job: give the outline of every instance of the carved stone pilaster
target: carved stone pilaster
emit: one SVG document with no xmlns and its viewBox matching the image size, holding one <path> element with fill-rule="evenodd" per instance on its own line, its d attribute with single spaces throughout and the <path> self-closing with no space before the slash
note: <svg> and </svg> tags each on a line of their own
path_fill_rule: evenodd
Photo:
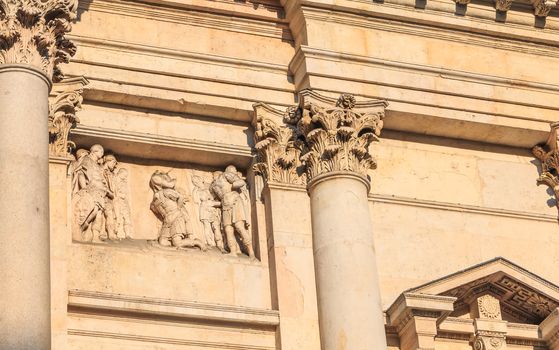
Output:
<svg viewBox="0 0 559 350">
<path fill-rule="evenodd" d="M 553 123 L 551 126 L 551 130 L 549 138 L 546 144 L 537 145 L 532 148 L 532 153 L 541 163 L 541 173 L 537 181 L 538 184 L 547 184 L 553 191 L 555 196 L 557 209 L 559 209 L 559 153 L 557 133 L 559 127 L 559 123 Z"/>
<path fill-rule="evenodd" d="M 83 77 L 78 77 L 65 80 L 53 87 L 52 97 L 49 102 L 49 116 L 48 120 L 49 136 L 49 156 L 62 157 L 69 157 L 75 146 L 69 139 L 70 130 L 75 127 L 79 120 L 76 114 L 81 108 L 83 88 L 89 82 Z"/>
<path fill-rule="evenodd" d="M 532 0 L 532 4 L 534 8 L 534 13 L 535 15 L 540 17 L 544 17 L 548 16 L 551 10 L 557 5 L 558 1 L 556 0 Z"/>
<path fill-rule="evenodd" d="M 296 114 L 301 112 L 297 107 L 289 107 L 284 113 L 265 104 L 258 103 L 253 106 L 255 113 L 255 148 L 257 153 L 256 162 L 254 166 L 254 171 L 264 177 L 265 181 L 286 184 L 303 185 L 307 182 L 304 167 L 300 159 L 301 151 L 304 145 L 302 141 L 297 138 L 298 133 L 296 127 L 286 122 L 294 119 Z"/>
<path fill-rule="evenodd" d="M 384 111 L 387 104 L 384 100 L 376 100 L 358 103 L 352 94 L 342 94 L 337 100 L 326 97 L 309 90 L 303 90 L 300 94 L 300 114 L 295 114 L 293 120 L 288 120 L 288 122 L 297 126 L 297 130 L 305 143 L 305 148 L 301 158 L 306 168 L 307 176 L 309 181 L 318 176 L 326 173 L 340 171 L 353 172 L 365 178 L 367 177 L 367 170 L 376 168 L 376 162 L 369 152 L 369 147 L 372 142 L 377 141 L 383 126 Z"/>
<path fill-rule="evenodd" d="M 58 63 L 67 63 L 70 57 L 74 55 L 76 50 L 76 46 L 63 36 L 71 30 L 71 21 L 77 17 L 78 0 L 0 0 L 0 64 L 28 64 L 42 71 L 55 82 L 59 81 L 64 77 L 58 67 Z"/>
</svg>

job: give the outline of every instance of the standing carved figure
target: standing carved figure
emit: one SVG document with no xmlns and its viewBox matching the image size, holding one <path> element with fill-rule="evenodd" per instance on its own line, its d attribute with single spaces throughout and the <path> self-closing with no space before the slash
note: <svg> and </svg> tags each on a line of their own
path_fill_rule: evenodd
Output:
<svg viewBox="0 0 559 350">
<path fill-rule="evenodd" d="M 207 249 L 201 240 L 196 239 L 190 224 L 190 219 L 185 206 L 187 199 L 185 195 L 175 188 L 176 184 L 176 180 L 167 173 L 157 171 L 152 174 L 150 181 L 150 187 L 154 193 L 150 208 L 155 215 L 162 223 L 159 235 L 158 242 L 161 246 L 182 248 L 191 247 L 197 247 L 203 250 Z"/>
<path fill-rule="evenodd" d="M 73 235 L 75 240 L 90 242 L 102 236 L 103 220 L 106 203 L 110 201 L 114 197 L 107 183 L 103 167 L 100 163 L 103 158 L 104 150 L 101 145 L 95 144 L 90 148 L 90 152 L 86 154 L 83 152 L 79 155 L 74 166 L 73 172 L 74 186 L 76 192 L 73 197 L 74 216 L 76 225 L 75 230 Z"/>
<path fill-rule="evenodd" d="M 246 250 L 250 258 L 255 258 L 249 226 L 248 214 L 249 210 L 248 203 L 248 195 L 247 184 L 239 175 L 236 168 L 230 164 L 223 173 L 218 172 L 214 173 L 214 180 L 211 185 L 210 190 L 221 200 L 222 212 L 222 221 L 226 236 L 228 246 L 231 254 L 239 254 L 239 249 L 235 234 L 237 234 L 243 246 Z"/>
<path fill-rule="evenodd" d="M 116 233 L 116 216 L 114 203 L 116 190 L 114 182 L 116 167 L 118 163 L 114 155 L 106 155 L 103 159 L 103 174 L 109 190 L 109 195 L 105 197 L 104 220 L 105 218 L 105 229 L 99 238 L 102 240 L 118 240 Z"/>
<path fill-rule="evenodd" d="M 114 206 L 116 218 L 116 234 L 119 239 L 124 239 L 131 238 L 132 233 L 131 214 L 129 200 L 128 175 L 128 170 L 124 168 L 119 168 L 116 174 L 114 183 L 115 189 L 115 193 Z"/>
<path fill-rule="evenodd" d="M 221 252 L 225 252 L 222 230 L 221 229 L 221 217 L 219 207 L 221 207 L 221 201 L 216 201 L 210 190 L 210 186 L 211 182 L 202 177 L 193 174 L 192 181 L 195 187 L 194 192 L 194 202 L 199 204 L 199 218 L 203 225 L 204 235 L 207 245 L 213 247 L 217 246 Z"/>
</svg>

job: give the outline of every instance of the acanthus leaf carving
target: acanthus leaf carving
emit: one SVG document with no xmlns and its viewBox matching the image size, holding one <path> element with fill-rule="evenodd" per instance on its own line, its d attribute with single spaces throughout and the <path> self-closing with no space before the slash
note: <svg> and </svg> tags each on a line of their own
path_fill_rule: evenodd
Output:
<svg viewBox="0 0 559 350">
<path fill-rule="evenodd" d="M 510 10 L 513 1 L 511 0 L 495 0 L 495 8 L 499 11 L 505 12 Z"/>
<path fill-rule="evenodd" d="M 76 53 L 76 46 L 64 37 L 71 29 L 71 22 L 76 18 L 78 6 L 78 0 L 0 0 L 0 64 L 28 64 L 42 71 L 55 82 L 62 80 L 63 76 L 58 66 L 61 63 L 67 63 L 70 57 Z"/>
<path fill-rule="evenodd" d="M 76 113 L 81 109 L 81 105 L 83 101 L 83 87 L 89 83 L 84 77 L 78 77 L 64 80 L 53 89 L 54 96 L 49 100 L 49 116 L 48 120 L 49 140 L 49 155 L 54 156 L 66 157 L 70 156 L 73 149 L 75 149 L 75 144 L 69 140 L 69 134 L 71 129 L 75 128 L 79 120 Z"/>
<path fill-rule="evenodd" d="M 557 6 L 558 1 L 556 0 L 532 0 L 532 4 L 534 8 L 534 13 L 535 15 L 540 17 L 544 17 L 548 16 L 551 10 Z"/>
<path fill-rule="evenodd" d="M 559 127 L 559 123 L 555 123 L 551 125 L 551 132 L 547 144 L 536 145 L 532 149 L 533 154 L 541 163 L 541 173 L 537 181 L 538 185 L 543 184 L 547 185 L 553 192 L 556 200 L 555 204 L 559 210 L 559 151 L 557 135 L 557 130 Z"/>
<path fill-rule="evenodd" d="M 304 185 L 306 182 L 304 167 L 300 159 L 300 155 L 303 147 L 303 142 L 298 139 L 298 133 L 296 128 L 288 122 L 301 112 L 296 106 L 288 107 L 281 119 L 279 111 L 271 109 L 271 107 L 261 104 L 256 104 L 254 107 L 256 116 L 255 131 L 255 148 L 257 153 L 257 157 L 254 169 L 256 173 L 263 176 L 266 181 L 287 184 Z"/>
<path fill-rule="evenodd" d="M 337 171 L 344 171 L 353 172 L 365 178 L 369 169 L 376 169 L 376 161 L 369 152 L 369 147 L 372 142 L 378 141 L 383 126 L 384 112 L 387 103 L 383 101 L 374 101 L 365 106 L 356 106 L 356 101 L 354 96 L 350 94 L 342 94 L 338 99 L 335 104 L 322 102 L 325 98 L 311 91 L 302 91 L 301 105 L 302 111 L 296 125 L 299 132 L 305 141 L 305 151 L 300 158 L 306 166 L 307 175 L 310 180 L 321 174 Z"/>
</svg>

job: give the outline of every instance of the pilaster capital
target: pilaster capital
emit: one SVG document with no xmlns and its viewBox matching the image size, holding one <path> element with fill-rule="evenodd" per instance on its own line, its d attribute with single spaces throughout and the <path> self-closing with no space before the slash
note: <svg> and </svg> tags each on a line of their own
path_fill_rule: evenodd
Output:
<svg viewBox="0 0 559 350">
<path fill-rule="evenodd" d="M 559 209 L 559 145 L 558 139 L 559 123 L 552 123 L 549 137 L 546 143 L 534 146 L 532 150 L 533 155 L 541 162 L 541 173 L 537 181 L 538 184 L 546 184 L 553 190 L 556 200 L 556 205 Z"/>
<path fill-rule="evenodd" d="M 495 0 L 495 7 L 498 11 L 502 11 L 504 12 L 509 11 L 512 5 L 513 0 Z"/>
<path fill-rule="evenodd" d="M 293 115 L 293 119 L 286 121 L 295 126 L 306 146 L 301 159 L 306 168 L 307 176 L 309 181 L 320 175 L 332 172 L 346 171 L 353 172 L 367 179 L 367 170 L 376 168 L 376 161 L 369 152 L 369 147 L 373 141 L 378 141 L 383 125 L 383 121 L 387 104 L 385 100 L 372 100 L 358 103 L 352 94 L 343 94 L 337 99 L 330 98 L 319 94 L 311 90 L 302 90 L 299 95 L 299 108 L 300 112 Z"/>
<path fill-rule="evenodd" d="M 474 323 L 475 333 L 472 341 L 474 350 L 504 350 L 507 348 L 506 339 L 508 322 L 496 319 L 485 319 L 475 318 Z"/>
<path fill-rule="evenodd" d="M 253 105 L 255 116 L 253 124 L 255 129 L 255 136 L 256 162 L 253 168 L 256 173 L 263 176 L 268 183 L 272 183 L 298 185 L 306 185 L 306 176 L 304 166 L 300 159 L 300 155 L 304 146 L 303 141 L 298 138 L 298 132 L 296 127 L 285 122 L 294 119 L 293 114 L 300 112 L 297 107 L 290 107 L 284 112 L 262 103 L 257 103 Z"/>
<path fill-rule="evenodd" d="M 83 77 L 77 77 L 64 80 L 54 86 L 49 101 L 49 116 L 48 120 L 49 136 L 49 157 L 67 157 L 71 155 L 71 148 L 76 148 L 68 138 L 71 129 L 75 127 L 79 120 L 76 114 L 81 108 L 83 88 L 89 82 Z"/>
<path fill-rule="evenodd" d="M 548 16 L 551 10 L 557 5 L 558 1 L 556 0 L 532 0 L 532 4 L 534 8 L 534 13 L 535 15 L 540 17 L 544 17 Z"/>
<path fill-rule="evenodd" d="M 71 22 L 76 18 L 78 6 L 78 0 L 0 0 L 0 64 L 28 64 L 40 70 L 50 79 L 56 82 L 61 80 L 63 76 L 58 66 L 59 63 L 67 63 L 70 57 L 74 55 L 76 50 L 76 46 L 63 36 L 71 30 Z"/>
</svg>

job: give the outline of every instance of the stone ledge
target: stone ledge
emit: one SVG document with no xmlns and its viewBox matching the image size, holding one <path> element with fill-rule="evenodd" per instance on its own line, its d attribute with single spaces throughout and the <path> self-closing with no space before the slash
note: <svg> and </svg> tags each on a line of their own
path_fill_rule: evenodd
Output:
<svg viewBox="0 0 559 350">
<path fill-rule="evenodd" d="M 232 164 L 246 169 L 252 161 L 252 155 L 250 147 L 236 147 L 229 144 L 209 142 L 184 138 L 168 137 L 159 135 L 80 125 L 72 131 L 72 139 L 82 146 L 94 144 L 102 141 L 105 146 L 112 151 L 121 155 L 143 158 L 149 158 L 174 161 L 188 162 L 212 166 L 221 166 Z"/>
<path fill-rule="evenodd" d="M 279 323 L 279 312 L 274 310 L 252 308 L 218 304 L 214 304 L 167 299 L 155 298 L 79 290 L 70 290 L 68 297 L 68 309 L 84 309 L 98 311 L 105 313 L 129 313 L 144 316 L 148 318 L 164 316 L 188 320 L 198 320 L 245 324 L 263 327 L 277 327 Z"/>
</svg>

